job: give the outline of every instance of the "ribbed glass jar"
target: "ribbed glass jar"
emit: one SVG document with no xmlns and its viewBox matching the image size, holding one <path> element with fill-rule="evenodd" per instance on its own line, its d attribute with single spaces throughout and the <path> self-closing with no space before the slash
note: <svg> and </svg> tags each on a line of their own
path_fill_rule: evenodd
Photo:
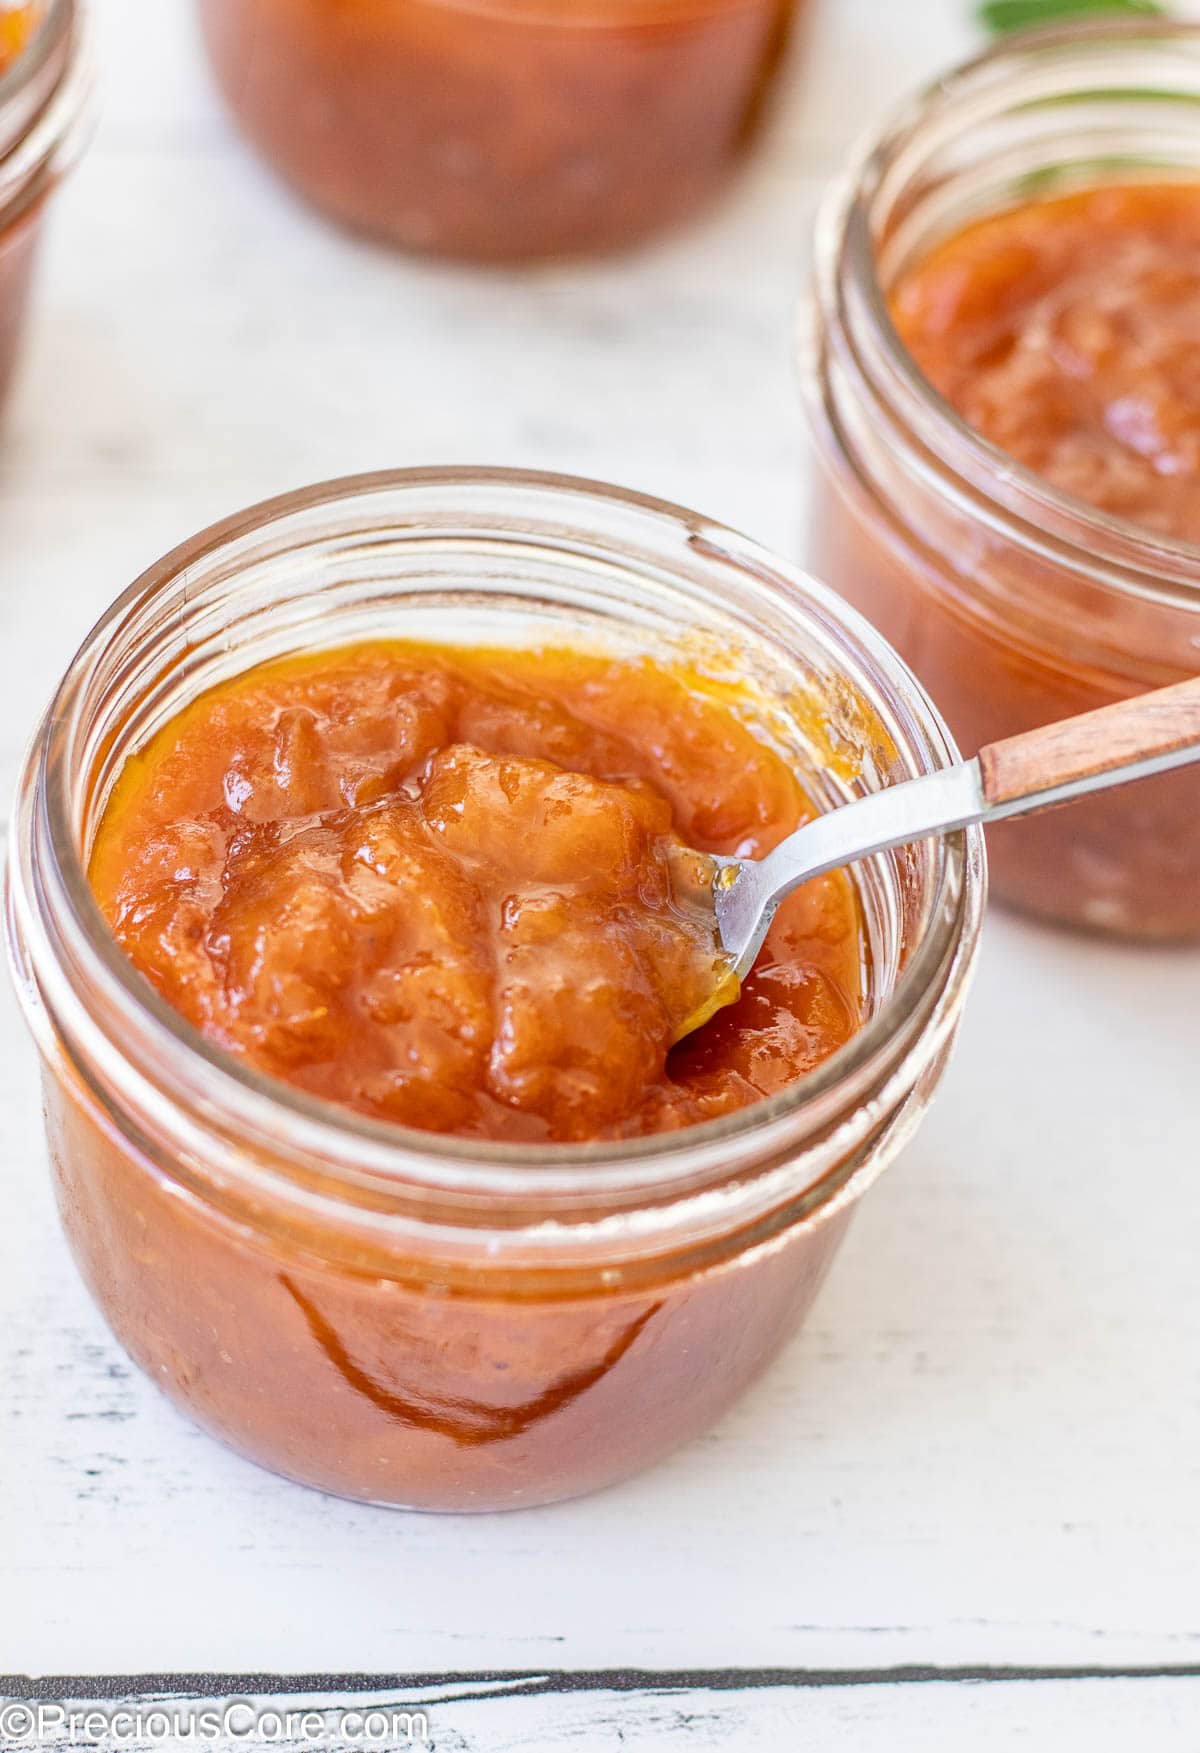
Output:
<svg viewBox="0 0 1200 1753">
<path fill-rule="evenodd" d="M 133 970 L 104 923 L 87 883 L 87 848 L 122 761 L 202 689 L 272 656 L 388 635 L 490 646 L 573 643 L 591 650 L 679 655 L 757 689 L 764 733 L 793 756 L 823 806 L 946 765 L 954 755 L 937 715 L 889 648 L 831 594 L 731 532 L 670 506 L 565 478 L 451 470 L 365 477 L 308 490 L 246 512 L 188 542 L 140 579 L 94 628 L 64 679 L 28 758 L 17 803 L 9 877 L 9 936 L 20 989 L 42 1054 L 51 1156 L 65 1228 L 86 1279 L 118 1338 L 154 1380 L 203 1425 L 260 1462 L 312 1485 L 371 1501 L 450 1510 L 514 1507 L 581 1492 L 638 1469 L 703 1429 L 741 1393 L 799 1324 L 859 1198 L 920 1121 L 953 1042 L 978 937 L 985 885 L 980 838 L 968 833 L 873 859 L 857 872 L 870 956 L 866 1026 L 842 1051 L 779 1095 L 717 1122 L 617 1145 L 514 1147 L 404 1130 L 316 1101 L 253 1073 L 192 1031 Z"/>
<path fill-rule="evenodd" d="M 899 276 L 961 227 L 1032 198 L 1120 182 L 1182 180 L 1200 186 L 1200 28 L 1133 20 L 1042 32 L 1004 44 L 941 79 L 868 147 L 830 196 L 819 225 L 815 293 L 800 323 L 805 385 L 818 462 L 808 524 L 807 563 L 874 621 L 910 662 L 967 749 L 1190 676 L 1200 670 L 1200 548 L 1117 519 L 1057 490 L 984 440 L 936 393 L 904 346 L 889 315 L 889 295 Z M 1200 935 L 1200 770 L 1185 770 L 988 833 L 993 886 L 1003 900 L 1054 921 L 1130 937 L 1166 939 Z"/>
</svg>

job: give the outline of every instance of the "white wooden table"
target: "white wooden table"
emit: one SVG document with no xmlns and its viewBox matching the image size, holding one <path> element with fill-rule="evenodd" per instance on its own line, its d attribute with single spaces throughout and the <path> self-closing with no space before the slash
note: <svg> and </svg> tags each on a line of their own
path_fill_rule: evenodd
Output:
<svg viewBox="0 0 1200 1753">
<path fill-rule="evenodd" d="M 33 1060 L 6 987 L 0 1012 L 0 1674 L 45 1676 L 48 1696 L 255 1692 L 383 1698 L 426 1707 L 438 1749 L 710 1747 L 904 1749 L 1200 1750 L 1200 955 L 1098 948 L 995 917 L 958 1060 L 924 1133 L 865 1207 L 809 1326 L 759 1388 L 713 1433 L 649 1475 L 586 1501 L 501 1518 L 425 1518 L 346 1505 L 278 1482 L 193 1431 L 127 1363 L 82 1292 L 59 1236 L 47 1184 Z M 454 460 L 549 466 L 612 479 L 690 502 L 786 550 L 796 550 L 803 450 L 787 342 L 813 201 L 852 133 L 974 39 L 962 0 L 820 0 L 806 59 L 763 157 L 720 213 L 684 235 L 626 261 L 518 275 L 461 272 L 403 260 L 344 239 L 292 204 L 231 137 L 199 68 L 186 0 L 98 0 L 108 102 L 100 135 L 57 210 L 31 345 L 0 455 L 1 780 L 7 793 L 34 715 L 86 625 L 147 561 L 218 514 L 302 482 L 374 466 Z"/>
</svg>

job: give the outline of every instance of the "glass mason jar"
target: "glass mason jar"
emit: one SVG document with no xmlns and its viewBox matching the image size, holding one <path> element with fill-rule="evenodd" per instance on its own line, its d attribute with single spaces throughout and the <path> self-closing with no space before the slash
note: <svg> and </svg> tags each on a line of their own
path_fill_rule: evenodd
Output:
<svg viewBox="0 0 1200 1753">
<path fill-rule="evenodd" d="M 754 136 L 796 0 L 351 0 L 198 0 L 204 39 L 223 94 L 244 133 L 299 192 L 343 223 L 403 247 L 475 259 L 518 260 L 623 246 L 686 214 L 720 187 Z"/>
<path fill-rule="evenodd" d="M 91 117 L 93 72 L 82 0 L 47 0 L 29 42 L 0 80 L 0 399 L 6 394 L 18 354 L 46 201 L 81 149 Z"/>
<path fill-rule="evenodd" d="M 89 844 L 124 759 L 202 690 L 271 656 L 385 636 L 516 647 L 545 642 L 689 659 L 755 688 L 765 734 L 794 755 L 823 806 L 945 766 L 955 753 L 933 708 L 885 644 L 834 596 L 738 536 L 682 510 L 599 486 L 548 476 L 450 470 L 368 476 L 309 489 L 243 513 L 189 541 L 145 574 L 96 625 L 66 674 L 28 757 L 17 800 L 8 894 L 9 939 L 20 992 L 42 1055 L 50 1152 L 65 1231 L 93 1295 L 131 1357 L 199 1423 L 260 1463 L 319 1488 L 375 1502 L 448 1510 L 512 1507 L 579 1493 L 635 1471 L 708 1426 L 761 1370 L 802 1319 L 859 1198 L 913 1131 L 939 1081 L 956 1029 L 979 932 L 986 883 L 980 837 L 962 834 L 870 860 L 855 872 L 869 948 L 867 1023 L 821 1068 L 774 1098 L 710 1124 L 620 1144 L 522 1148 L 405 1130 L 328 1105 L 248 1070 L 192 1031 L 133 969 L 102 920 L 86 879 Z"/>
<path fill-rule="evenodd" d="M 809 523 L 807 562 L 869 616 L 912 664 L 966 749 L 1180 679 L 1200 671 L 1200 548 L 1115 519 L 1051 487 L 973 432 L 932 388 L 905 349 L 889 317 L 888 290 L 932 246 L 970 222 L 1042 195 L 1118 181 L 1185 179 L 1200 183 L 1200 28 L 1131 21 L 1044 31 L 996 48 L 939 81 L 867 150 L 828 199 L 818 228 L 815 297 L 802 325 L 805 386 L 819 464 Z M 1007 902 L 1056 922 L 1134 937 L 1167 939 L 1200 935 L 1200 770 L 1192 768 L 988 833 L 993 888 Z"/>
</svg>

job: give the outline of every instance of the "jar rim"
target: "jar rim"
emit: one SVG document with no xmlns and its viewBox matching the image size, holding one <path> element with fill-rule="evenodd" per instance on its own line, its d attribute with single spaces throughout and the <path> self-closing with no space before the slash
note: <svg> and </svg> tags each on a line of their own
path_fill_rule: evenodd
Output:
<svg viewBox="0 0 1200 1753">
<path fill-rule="evenodd" d="M 211 525 L 155 563 L 121 594 L 88 633 L 61 681 L 28 755 L 15 817 L 9 876 L 10 938 L 15 955 L 37 965 L 61 955 L 45 928 L 44 870 L 33 868 L 35 837 L 44 826 L 60 940 L 122 1026 L 153 1043 L 158 1063 L 203 1069 L 221 1113 L 253 1136 L 276 1140 L 284 1123 L 289 1143 L 325 1165 L 338 1162 L 349 1143 L 369 1185 L 420 1185 L 487 1193 L 585 1193 L 625 1188 L 641 1166 L 656 1191 L 696 1177 L 700 1165 L 724 1159 L 735 1140 L 765 1145 L 806 1118 L 826 1128 L 844 1113 L 846 1101 L 909 1061 L 924 1026 L 960 995 L 973 963 L 986 890 L 981 831 L 969 830 L 938 843 L 936 889 L 924 914 L 929 923 L 876 1014 L 824 1064 L 772 1097 L 698 1126 L 613 1143 L 514 1145 L 426 1132 L 367 1117 L 313 1097 L 242 1065 L 195 1029 L 157 994 L 122 950 L 92 892 L 68 805 L 64 771 L 88 674 L 121 625 L 181 575 L 251 534 L 316 508 L 371 502 L 372 496 L 425 488 L 523 490 L 597 507 L 624 508 L 686 532 L 689 544 L 739 566 L 753 586 L 793 608 L 771 581 L 780 579 L 823 616 L 902 691 L 934 764 L 944 766 L 959 758 L 949 733 L 916 680 L 875 629 L 830 590 L 736 533 L 664 500 L 574 477 L 522 470 L 457 467 L 385 471 L 332 480 L 267 500 Z"/>
<path fill-rule="evenodd" d="M 1111 513 L 1058 488 L 978 432 L 936 388 L 922 370 L 896 328 L 878 266 L 874 205 L 883 196 L 893 169 L 922 131 L 936 121 L 944 127 L 958 105 L 969 104 L 981 88 L 992 87 L 1002 103 L 1016 72 L 1043 57 L 1053 62 L 1068 52 L 1125 48 L 1138 42 L 1154 45 L 1181 44 L 1200 61 L 1200 21 L 1104 17 L 1020 30 L 964 60 L 921 89 L 860 143 L 846 173 L 829 189 L 817 221 L 816 298 L 825 315 L 847 322 L 847 287 L 868 319 L 892 388 L 923 417 L 928 435 L 956 446 L 952 480 L 936 483 L 946 498 L 969 502 L 978 518 L 981 505 L 1009 539 L 1061 563 L 1104 567 L 1104 582 L 1123 594 L 1200 612 L 1200 544 L 1175 538 Z M 946 471 L 941 444 L 922 444 L 938 461 L 923 456 L 915 463 L 924 481 Z"/>
</svg>

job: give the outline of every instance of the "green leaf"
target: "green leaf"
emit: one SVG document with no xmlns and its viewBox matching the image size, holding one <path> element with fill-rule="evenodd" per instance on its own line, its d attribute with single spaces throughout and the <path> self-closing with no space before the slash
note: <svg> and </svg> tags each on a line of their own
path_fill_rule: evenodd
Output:
<svg viewBox="0 0 1200 1753">
<path fill-rule="evenodd" d="M 1160 0 L 983 0 L 978 9 L 981 22 L 991 33 L 1001 34 L 1029 27 L 1073 20 L 1097 15 L 1162 16 L 1167 10 Z"/>
</svg>

